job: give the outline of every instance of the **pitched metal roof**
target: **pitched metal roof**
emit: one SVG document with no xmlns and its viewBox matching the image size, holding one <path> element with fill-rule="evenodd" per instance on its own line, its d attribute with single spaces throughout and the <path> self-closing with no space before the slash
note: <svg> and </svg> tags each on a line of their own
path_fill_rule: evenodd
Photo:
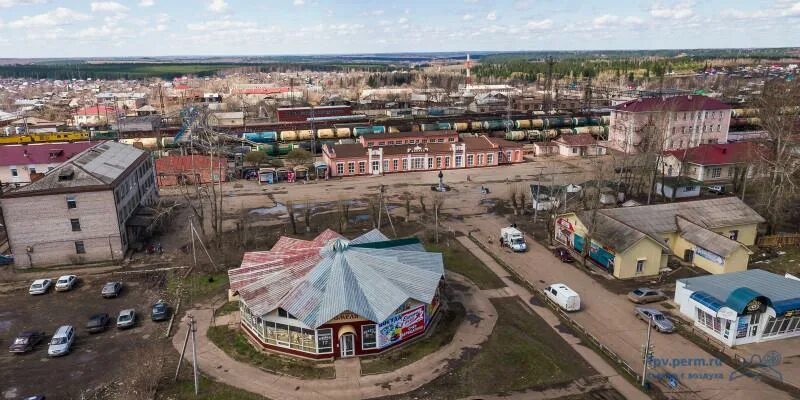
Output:
<svg viewBox="0 0 800 400">
<path fill-rule="evenodd" d="M 704 228 L 680 216 L 676 216 L 676 221 L 681 237 L 694 244 L 710 251 L 718 255 L 726 258 L 736 250 L 740 248 L 744 248 L 749 252 L 744 245 L 717 233 Z"/>
<path fill-rule="evenodd" d="M 764 222 L 763 218 L 738 198 L 734 197 L 724 197 L 715 199 L 668 203 L 655 205 L 606 209 L 599 210 L 599 212 L 640 231 L 650 234 L 677 232 L 678 228 L 675 217 L 679 215 L 704 228 L 711 229 L 728 226 L 752 224 Z"/>
<path fill-rule="evenodd" d="M 612 108 L 617 111 L 638 112 L 643 112 L 662 111 L 671 112 L 680 111 L 719 110 L 730 110 L 732 107 L 716 99 L 700 95 L 680 95 L 682 96 L 638 98 L 618 105 Z"/>
<path fill-rule="evenodd" d="M 372 321 L 382 322 L 410 298 L 427 304 L 431 302 L 444 272 L 442 254 L 425 252 L 418 241 L 402 240 L 388 241 L 379 231 L 371 231 L 351 241 L 328 229 L 312 241 L 282 237 L 270 251 L 245 253 L 241 267 L 229 271 L 231 289 L 237 292 L 254 314 L 264 315 L 280 307 L 311 328 L 319 327 L 346 310 Z"/>
<path fill-rule="evenodd" d="M 746 304 L 754 295 L 766 297 L 777 314 L 800 308 L 800 281 L 791 279 L 759 269 L 754 269 L 745 271 L 681 279 L 677 281 L 685 283 L 686 288 L 695 292 L 701 292 L 702 296 L 698 296 L 706 299 L 710 297 L 714 300 L 709 303 L 727 306 L 738 311 L 742 303 Z M 743 287 L 747 290 L 738 290 Z"/>
<path fill-rule="evenodd" d="M 43 178 L 26 186 L 10 191 L 5 195 L 10 197 L 34 194 L 48 194 L 55 190 L 62 191 L 93 187 L 103 187 L 107 188 L 127 171 L 133 168 L 137 160 L 148 155 L 148 153 L 132 146 L 110 141 L 106 141 L 95 145 L 81 152 L 45 174 Z"/>
<path fill-rule="evenodd" d="M 636 243 L 645 238 L 651 239 L 667 250 L 664 244 L 657 240 L 638 230 L 624 224 L 598 212 L 594 219 L 594 223 L 593 238 L 604 245 L 610 247 L 616 252 L 623 252 Z M 592 218 L 591 211 L 584 211 L 577 214 L 580 221 L 590 230 L 592 230 Z"/>
</svg>

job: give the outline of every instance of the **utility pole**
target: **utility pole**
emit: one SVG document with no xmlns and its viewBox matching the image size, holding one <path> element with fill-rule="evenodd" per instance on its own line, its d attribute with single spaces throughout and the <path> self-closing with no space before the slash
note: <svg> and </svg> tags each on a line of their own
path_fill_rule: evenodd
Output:
<svg viewBox="0 0 800 400">
<path fill-rule="evenodd" d="M 383 211 L 382 209 L 383 203 L 384 186 L 382 183 L 379 187 L 379 195 L 378 216 L 377 227 L 380 231 L 381 225 L 381 219 Z"/>
<path fill-rule="evenodd" d="M 199 392 L 199 385 L 198 366 L 197 362 L 196 341 L 196 323 L 193 316 L 191 315 L 189 316 L 190 322 L 190 330 L 192 338 L 193 365 L 194 381 L 195 397 L 197 397 Z"/>
<path fill-rule="evenodd" d="M 185 353 L 191 333 L 191 329 L 190 328 L 187 332 L 177 366 L 176 371 L 174 378 L 174 381 L 177 381 L 182 364 L 185 354 Z"/>
<path fill-rule="evenodd" d="M 643 368 L 641 384 L 643 388 L 646 383 L 647 370 L 649 358 L 652 356 L 651 336 L 653 317 L 651 316 L 648 320 L 647 340 L 645 345 L 643 349 Z"/>
</svg>

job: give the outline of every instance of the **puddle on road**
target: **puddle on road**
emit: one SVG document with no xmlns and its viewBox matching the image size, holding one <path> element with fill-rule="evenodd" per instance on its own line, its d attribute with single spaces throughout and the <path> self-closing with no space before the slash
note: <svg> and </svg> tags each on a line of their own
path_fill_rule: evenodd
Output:
<svg viewBox="0 0 800 400">
<path fill-rule="evenodd" d="M 288 216 L 288 211 L 287 206 L 283 203 L 277 203 L 271 207 L 263 207 L 251 209 L 247 212 L 251 215 L 272 216 Z M 322 202 L 320 203 L 310 203 L 312 213 L 316 213 L 329 210 L 335 210 L 339 202 Z M 351 208 L 362 208 L 367 207 L 368 203 L 362 200 L 346 200 L 345 203 Z M 303 202 L 296 202 L 293 207 L 295 211 L 301 211 L 306 208 L 306 204 Z M 390 204 L 389 209 L 393 208 Z"/>
</svg>

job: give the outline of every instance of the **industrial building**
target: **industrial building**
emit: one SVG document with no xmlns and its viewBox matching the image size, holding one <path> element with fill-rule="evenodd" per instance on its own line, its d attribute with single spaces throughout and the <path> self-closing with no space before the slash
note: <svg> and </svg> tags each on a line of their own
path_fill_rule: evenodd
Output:
<svg viewBox="0 0 800 400">
<path fill-rule="evenodd" d="M 148 152 L 116 142 L 101 142 L 83 151 L 48 172 L 34 183 L 5 192 L 0 200 L 10 246 L 16 267 L 39 267 L 121 260 L 128 248 L 148 225 L 145 217 L 137 217 L 143 208 L 154 204 L 158 197 L 152 158 Z"/>
<path fill-rule="evenodd" d="M 782 276 L 758 269 L 718 275 L 711 275 L 677 280 L 674 301 L 679 305 L 681 314 L 686 318 L 694 322 L 694 326 L 728 346 L 733 347 L 739 345 L 776 340 L 800 336 L 800 281 L 790 276 Z"/>
<path fill-rule="evenodd" d="M 618 278 L 623 279 L 655 275 L 666 265 L 670 256 L 680 257 L 683 261 L 713 274 L 720 274 L 746 270 L 751 252 L 747 246 L 754 246 L 758 224 L 765 220 L 735 196 L 714 199 L 671 203 L 654 205 L 592 210 L 560 215 L 555 222 L 554 239 L 580 252 L 583 251 L 587 237 L 591 237 L 589 260 Z"/>
<path fill-rule="evenodd" d="M 327 229 L 311 241 L 283 237 L 268 251 L 244 253 L 241 267 L 229 271 L 231 294 L 239 298 L 242 329 L 255 344 L 264 349 L 296 356 L 315 359 L 347 357 L 378 353 L 396 346 L 422 334 L 428 329 L 438 309 L 444 280 L 442 254 L 426 252 L 417 238 L 391 240 L 375 229 L 351 241 L 334 232 Z"/>
</svg>

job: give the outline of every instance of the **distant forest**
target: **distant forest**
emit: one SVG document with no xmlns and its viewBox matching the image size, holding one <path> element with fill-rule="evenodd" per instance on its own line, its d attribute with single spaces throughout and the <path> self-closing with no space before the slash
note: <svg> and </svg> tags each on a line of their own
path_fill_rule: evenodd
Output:
<svg viewBox="0 0 800 400">
<path fill-rule="evenodd" d="M 37 79 L 58 79 L 62 80 L 73 79 L 136 79 L 159 78 L 168 80 L 185 75 L 203 76 L 211 76 L 228 70 L 233 71 L 249 70 L 253 72 L 282 72 L 303 70 L 322 71 L 346 71 L 350 70 L 385 71 L 391 67 L 387 64 L 372 63 L 275 63 L 259 64 L 237 63 L 107 63 L 49 63 L 45 64 L 22 64 L 0 65 L 0 77 L 30 78 Z"/>
</svg>

